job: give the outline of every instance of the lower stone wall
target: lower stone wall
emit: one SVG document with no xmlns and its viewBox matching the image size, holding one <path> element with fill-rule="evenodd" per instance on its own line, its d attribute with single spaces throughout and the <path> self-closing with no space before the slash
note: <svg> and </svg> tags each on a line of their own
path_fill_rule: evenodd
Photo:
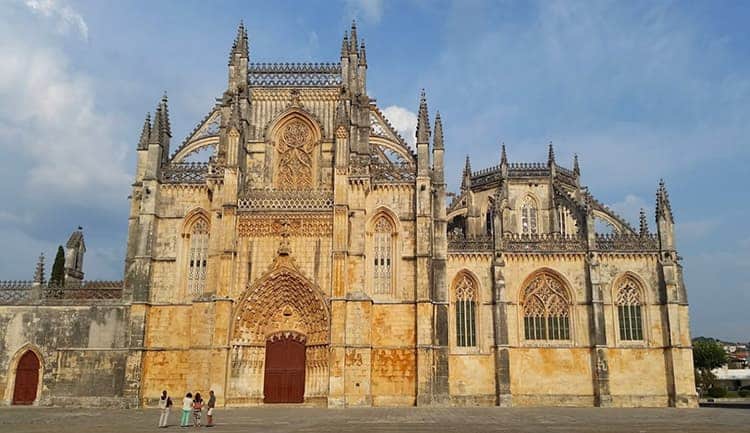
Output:
<svg viewBox="0 0 750 433">
<path fill-rule="evenodd" d="M 39 383 L 34 404 L 39 405 L 103 407 L 128 407 L 128 402 L 124 396 L 126 362 L 129 350 L 125 348 L 125 333 L 128 316 L 128 307 L 124 305 L 52 306 L 0 306 L 0 403 L 10 405 L 13 401 L 17 365 L 21 357 L 30 350 L 40 360 Z"/>
</svg>

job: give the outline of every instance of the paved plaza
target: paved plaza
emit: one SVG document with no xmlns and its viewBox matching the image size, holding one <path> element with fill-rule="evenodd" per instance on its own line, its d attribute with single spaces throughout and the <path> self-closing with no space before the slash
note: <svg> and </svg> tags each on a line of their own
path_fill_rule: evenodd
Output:
<svg viewBox="0 0 750 433">
<path fill-rule="evenodd" d="M 354 432 L 358 433 L 381 432 L 459 432 L 463 433 L 486 432 L 551 432 L 568 433 L 573 432 L 646 433 L 676 432 L 687 433 L 750 432 L 750 409 L 699 408 L 695 409 L 510 408 L 395 408 L 327 409 L 275 406 L 276 407 L 223 409 L 217 412 L 218 425 L 206 431 L 213 432 Z M 178 420 L 178 411 L 172 411 L 169 429 L 156 428 L 159 414 L 157 409 L 119 410 L 8 407 L 0 409 L 0 432 L 17 433 L 25 432 L 56 433 L 177 431 L 194 431 L 194 428 L 184 429 L 174 425 Z"/>
</svg>

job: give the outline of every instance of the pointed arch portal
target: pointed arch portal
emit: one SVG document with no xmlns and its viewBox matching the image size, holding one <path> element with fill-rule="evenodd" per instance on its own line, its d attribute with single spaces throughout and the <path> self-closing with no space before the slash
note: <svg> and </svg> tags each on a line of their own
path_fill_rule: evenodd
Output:
<svg viewBox="0 0 750 433">
<path fill-rule="evenodd" d="M 235 312 L 231 343 L 232 349 L 232 377 L 229 384 L 230 400 L 270 403 L 300 403 L 327 396 L 329 330 L 330 326 L 330 315 L 327 301 L 318 287 L 300 273 L 289 255 L 279 255 L 269 271 L 249 288 Z"/>
<path fill-rule="evenodd" d="M 40 361 L 36 354 L 31 350 L 27 350 L 21 357 L 17 365 L 16 371 L 12 405 L 32 405 L 37 398 L 37 393 L 39 382 Z"/>
</svg>

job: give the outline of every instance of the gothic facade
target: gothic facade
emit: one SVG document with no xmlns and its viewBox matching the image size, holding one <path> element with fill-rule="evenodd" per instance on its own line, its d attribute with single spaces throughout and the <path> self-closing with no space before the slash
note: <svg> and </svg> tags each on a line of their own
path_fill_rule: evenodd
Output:
<svg viewBox="0 0 750 433">
<path fill-rule="evenodd" d="M 38 401 L 49 404 L 89 401 L 103 392 L 125 405 L 151 405 L 164 388 L 176 394 L 214 389 L 221 405 L 254 405 L 289 402 L 332 407 L 437 405 L 696 406 L 687 298 L 675 245 L 672 212 L 664 183 L 657 190 L 656 233 L 650 233 L 644 214 L 637 229 L 596 200 L 581 182 L 578 161 L 569 169 L 558 164 L 551 143 L 546 163 L 509 163 L 504 145 L 497 165 L 473 171 L 467 158 L 459 193 L 447 193 L 444 171 L 445 151 L 456 157 L 445 139 L 439 113 L 432 124 L 424 92 L 419 103 L 416 149 L 406 144 L 367 93 L 367 55 L 354 26 L 342 41 L 339 63 L 301 64 L 251 64 L 246 32 L 242 24 L 230 52 L 227 89 L 184 141 L 173 147 L 166 96 L 144 123 L 137 149 L 137 167 L 132 192 L 124 279 L 114 300 L 96 293 L 75 297 L 69 289 L 17 296 L 0 309 L 0 320 L 7 324 L 0 355 L 0 387 L 10 404 L 21 357 L 32 350 L 40 364 Z M 62 329 L 44 335 L 29 328 L 59 321 L 76 324 L 84 335 L 54 338 Z M 70 253 L 72 277 L 82 280 L 83 236 L 70 240 L 81 247 Z M 71 382 L 77 371 L 90 386 L 83 390 Z M 72 317 L 59 305 L 76 305 L 78 316 Z M 209 153 L 208 162 L 196 162 L 197 155 Z"/>
</svg>

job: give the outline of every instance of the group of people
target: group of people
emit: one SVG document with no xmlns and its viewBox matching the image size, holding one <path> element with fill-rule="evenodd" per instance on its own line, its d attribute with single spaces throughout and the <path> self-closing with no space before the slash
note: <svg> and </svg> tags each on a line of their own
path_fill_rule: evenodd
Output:
<svg viewBox="0 0 750 433">
<path fill-rule="evenodd" d="M 213 427 L 213 416 L 215 408 L 216 400 L 213 389 L 209 393 L 209 397 L 207 402 L 205 402 L 198 391 L 194 396 L 189 391 L 183 399 L 180 427 L 189 427 L 192 413 L 193 426 L 197 427 L 201 427 L 201 417 L 204 406 L 206 407 L 206 427 Z M 159 423 L 159 428 L 167 428 L 169 415 L 173 403 L 166 390 L 164 390 L 159 401 L 159 406 L 161 413 Z"/>
</svg>

